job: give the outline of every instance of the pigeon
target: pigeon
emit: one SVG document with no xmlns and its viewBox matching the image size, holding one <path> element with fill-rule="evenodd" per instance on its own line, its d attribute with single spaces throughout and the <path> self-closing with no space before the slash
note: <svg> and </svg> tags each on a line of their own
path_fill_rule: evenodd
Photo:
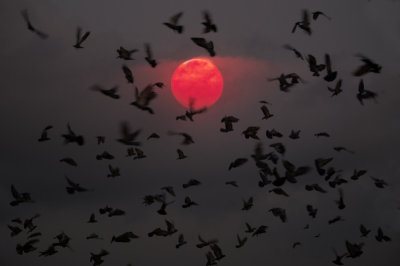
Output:
<svg viewBox="0 0 400 266">
<path fill-rule="evenodd" d="M 297 58 L 301 58 L 299 59 L 304 60 L 303 55 L 296 49 L 290 45 L 286 44 L 287 45 L 282 46 L 286 49 L 294 52 Z"/>
<path fill-rule="evenodd" d="M 130 131 L 130 128 L 128 123 L 126 122 L 122 122 L 120 125 L 120 132 L 121 138 L 116 140 L 119 142 L 126 145 L 130 145 L 139 146 L 140 144 L 140 142 L 136 141 L 136 139 L 140 133 L 141 131 L 142 130 L 137 130 L 133 132 Z"/>
<path fill-rule="evenodd" d="M 328 19 L 329 20 L 330 20 L 332 19 L 323 12 L 321 11 L 314 11 L 316 12 L 312 12 L 312 14 L 313 20 L 317 20 L 319 16 L 322 16 Z"/>
<path fill-rule="evenodd" d="M 360 54 L 358 55 L 357 55 L 363 63 L 363 65 L 359 66 L 353 73 L 353 75 L 357 77 L 362 76 L 368 73 L 380 73 L 382 68 L 383 67 L 374 62 L 366 56 Z"/>
<path fill-rule="evenodd" d="M 212 245 L 213 244 L 214 244 L 218 243 L 218 239 L 216 239 L 204 240 L 199 234 L 198 236 L 198 240 L 201 242 L 197 244 L 196 245 L 197 248 L 201 248 Z"/>
<path fill-rule="evenodd" d="M 111 243 L 114 242 L 119 242 L 126 243 L 131 241 L 131 239 L 135 239 L 139 237 L 132 232 L 126 232 L 122 234 L 117 236 L 112 236 Z"/>
<path fill-rule="evenodd" d="M 337 75 L 337 71 L 332 71 L 331 62 L 331 60 L 329 54 L 325 54 L 325 62 L 327 74 L 324 78 L 325 81 L 330 82 L 334 81 L 336 79 Z"/>
<path fill-rule="evenodd" d="M 192 186 L 196 186 L 201 184 L 201 182 L 196 179 L 190 179 L 188 182 L 182 185 L 183 188 L 187 188 Z"/>
<path fill-rule="evenodd" d="M 180 234 L 178 238 L 178 242 L 175 246 L 177 249 L 186 244 L 187 244 L 187 241 L 185 241 L 184 236 L 183 234 Z"/>
<path fill-rule="evenodd" d="M 182 25 L 178 25 L 179 19 L 182 17 L 183 13 L 184 12 L 179 12 L 170 18 L 169 22 L 164 22 L 163 24 L 174 31 L 180 34 L 183 32 L 184 27 Z"/>
<path fill-rule="evenodd" d="M 72 181 L 66 176 L 65 177 L 68 184 L 68 186 L 66 188 L 68 194 L 74 194 L 76 192 L 85 192 L 89 190 L 85 188 L 80 186 L 81 185 Z"/>
<path fill-rule="evenodd" d="M 84 48 L 81 45 L 88 37 L 90 35 L 90 31 L 85 32 L 82 36 L 82 30 L 79 26 L 76 31 L 76 41 L 73 47 L 78 48 L 76 49 L 80 48 Z"/>
<path fill-rule="evenodd" d="M 236 159 L 232 162 L 230 164 L 228 170 L 231 170 L 232 168 L 236 168 L 241 166 L 247 162 L 249 160 L 246 158 L 240 158 Z"/>
<path fill-rule="evenodd" d="M 283 223 L 286 223 L 287 222 L 287 218 L 285 209 L 279 208 L 272 208 L 268 211 L 271 212 L 275 217 L 279 217 Z"/>
<path fill-rule="evenodd" d="M 48 34 L 47 34 L 33 26 L 31 22 L 29 17 L 28 13 L 29 12 L 25 9 L 21 11 L 21 14 L 27 26 L 28 30 L 32 31 L 34 33 L 42 39 L 46 39 L 48 38 Z"/>
<path fill-rule="evenodd" d="M 130 104 L 134 106 L 141 110 L 149 112 L 150 114 L 154 114 L 154 113 L 153 109 L 149 107 L 150 102 L 155 98 L 156 98 L 157 94 L 154 90 L 152 85 L 147 85 L 139 94 L 139 91 L 137 87 L 135 87 L 135 101 Z"/>
<path fill-rule="evenodd" d="M 188 134 L 184 132 L 178 132 L 170 131 L 169 130 L 168 135 L 174 136 L 172 135 L 179 135 L 183 137 L 183 141 L 181 143 L 182 145 L 186 145 L 193 144 L 194 142 L 194 141 L 191 135 Z"/>
<path fill-rule="evenodd" d="M 272 115 L 274 114 L 271 114 L 267 106 L 266 105 L 262 105 L 261 110 L 263 114 L 264 115 L 262 119 L 265 119 L 266 120 L 274 116 Z"/>
<path fill-rule="evenodd" d="M 21 193 L 16 189 L 14 185 L 11 185 L 11 189 L 12 195 L 14 199 L 14 200 L 10 202 L 11 207 L 12 206 L 16 206 L 20 204 L 20 203 L 29 202 L 33 202 L 29 193 L 25 192 Z"/>
<path fill-rule="evenodd" d="M 391 238 L 385 235 L 384 234 L 381 228 L 379 226 L 377 233 L 377 235 L 375 237 L 378 242 L 386 241 L 387 242 L 391 241 Z"/>
<path fill-rule="evenodd" d="M 152 50 L 150 46 L 150 44 L 145 44 L 145 47 L 146 55 L 145 59 L 153 69 L 154 68 L 156 67 L 158 63 L 157 62 L 153 57 Z"/>
<path fill-rule="evenodd" d="M 369 90 L 366 90 L 364 84 L 363 80 L 361 79 L 359 83 L 358 92 L 356 96 L 359 101 L 361 105 L 364 105 L 364 100 L 369 99 L 377 100 L 376 99 L 378 95 L 374 92 Z"/>
<path fill-rule="evenodd" d="M 342 85 L 342 79 L 339 79 L 336 83 L 335 87 L 333 88 L 328 87 L 328 89 L 331 93 L 332 91 L 331 97 L 339 95 L 343 90 L 341 89 Z"/>
<path fill-rule="evenodd" d="M 64 138 L 64 142 L 65 144 L 72 143 L 76 143 L 80 146 L 84 145 L 84 137 L 81 135 L 76 135 L 72 129 L 69 123 L 67 125 L 68 132 L 67 134 L 63 134 L 62 137 Z"/>
<path fill-rule="evenodd" d="M 50 140 L 50 138 L 48 136 L 48 130 L 52 129 L 54 127 L 50 125 L 48 126 L 46 126 L 42 131 L 40 138 L 39 137 L 38 142 L 42 142 Z"/>
<path fill-rule="evenodd" d="M 214 57 L 216 54 L 214 49 L 214 45 L 212 41 L 206 41 L 206 39 L 197 37 L 192 37 L 191 40 L 197 45 L 207 50 L 207 51 L 211 57 Z"/>
<path fill-rule="evenodd" d="M 367 229 L 362 223 L 359 228 L 361 235 L 361 237 L 367 237 L 368 235 L 371 231 L 372 230 Z"/>
<path fill-rule="evenodd" d="M 246 242 L 247 242 L 248 238 L 246 237 L 241 238 L 237 233 L 237 238 L 238 244 L 234 247 L 239 248 L 243 247 Z"/>
<path fill-rule="evenodd" d="M 123 71 L 126 79 L 128 82 L 129 83 L 133 84 L 134 82 L 134 78 L 132 73 L 130 69 L 125 65 L 123 65 L 122 68 Z"/>
<path fill-rule="evenodd" d="M 221 123 L 224 123 L 225 127 L 226 128 L 221 128 L 220 131 L 225 133 L 228 132 L 233 131 L 233 123 L 237 123 L 239 120 L 239 119 L 233 116 L 226 116 L 222 118 Z"/>
<path fill-rule="evenodd" d="M 120 46 L 120 48 L 116 50 L 118 54 L 117 58 L 120 58 L 124 60 L 133 60 L 132 55 L 134 53 L 138 52 L 138 49 L 129 49 L 131 50 L 126 49 L 122 46 Z"/>
<path fill-rule="evenodd" d="M 78 165 L 76 161 L 72 158 L 68 157 L 60 159 L 60 162 L 63 162 L 69 165 L 77 167 L 76 166 Z"/>
<path fill-rule="evenodd" d="M 310 27 L 309 14 L 307 10 L 303 10 L 302 13 L 302 20 L 295 23 L 294 27 L 292 28 L 292 32 L 293 34 L 296 30 L 298 26 L 300 28 L 304 31 L 309 35 L 311 35 L 312 31 Z"/>
<path fill-rule="evenodd" d="M 211 18 L 211 16 L 209 12 L 207 11 L 203 11 L 203 16 L 204 22 L 202 22 L 202 26 L 203 25 L 206 27 L 203 29 L 203 33 L 216 32 L 217 32 L 217 27 L 213 22 Z"/>
</svg>

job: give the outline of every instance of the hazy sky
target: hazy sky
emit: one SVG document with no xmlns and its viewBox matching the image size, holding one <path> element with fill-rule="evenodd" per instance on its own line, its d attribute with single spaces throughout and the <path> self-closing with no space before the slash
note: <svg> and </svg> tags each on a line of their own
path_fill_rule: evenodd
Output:
<svg viewBox="0 0 400 266">
<path fill-rule="evenodd" d="M 0 162 L 2 173 L 0 184 L 0 265 L 89 265 L 90 252 L 98 252 L 103 248 L 110 252 L 103 265 L 206 265 L 205 249 L 196 248 L 198 233 L 207 239 L 216 238 L 226 256 L 219 265 L 330 265 L 334 257 L 332 247 L 344 254 L 346 240 L 355 243 L 365 242 L 364 254 L 357 259 L 344 258 L 345 265 L 399 265 L 400 231 L 400 168 L 398 163 L 400 94 L 398 85 L 400 81 L 400 2 L 387 0 L 291 1 L 103 1 L 8 1 L 0 0 L 0 34 L 2 38 L 0 54 L 0 84 L 2 135 Z M 211 58 L 224 77 L 224 91 L 218 102 L 191 122 L 174 120 L 186 110 L 174 98 L 170 89 L 171 75 L 180 63 L 194 57 L 209 57 L 206 51 L 192 43 L 190 37 L 202 37 L 213 41 L 217 57 Z M 249 126 L 260 126 L 259 136 L 266 152 L 271 152 L 270 143 L 282 142 L 287 150 L 283 158 L 298 166 L 307 165 L 313 169 L 296 184 L 285 184 L 284 188 L 290 195 L 289 199 L 269 192 L 274 186 L 258 187 L 258 170 L 250 156 L 258 141 L 244 138 L 241 132 Z M 343 93 L 333 98 L 327 87 L 336 85 L 312 76 L 306 63 L 284 48 L 283 44 L 291 44 L 305 55 L 312 54 L 322 63 L 325 52 L 330 54 L 333 67 L 343 81 Z M 334 157 L 330 165 L 342 170 L 342 177 L 349 179 L 355 168 L 368 170 L 366 175 L 343 186 L 346 209 L 339 210 L 334 201 L 338 199 L 337 189 L 331 189 L 314 168 L 314 160 L 321 157 Z M 27 240 L 25 231 L 12 238 L 7 227 L 15 217 L 28 218 L 37 213 L 41 215 L 35 222 L 42 233 L 37 251 L 19 256 L 14 246 Z M 128 104 L 134 100 L 134 86 L 127 83 L 121 69 L 123 63 L 129 66 L 140 89 L 151 83 L 161 81 L 166 85 L 151 104 L 156 115 L 150 115 Z M 370 73 L 362 77 L 366 88 L 378 94 L 377 102 L 367 100 L 362 107 L 356 97 L 360 78 L 351 74 L 362 63 L 355 55 L 361 53 L 383 66 L 380 74 Z M 147 158 L 134 161 L 126 156 L 126 146 L 117 142 L 121 121 L 127 121 L 133 130 L 142 129 L 139 139 Z M 173 185 L 177 195 L 164 217 L 157 214 L 158 204 L 147 207 L 141 203 L 144 195 L 161 193 L 160 187 Z M 290 33 L 294 23 L 299 20 L 303 9 L 324 11 L 332 20 L 322 17 L 311 23 L 313 33 L 310 37 L 300 30 Z M 293 72 L 298 73 L 306 82 L 293 87 L 290 93 L 281 92 L 277 83 L 266 79 Z M 71 237 L 70 249 L 60 249 L 53 257 L 39 257 L 39 251 L 45 250 L 62 231 Z M 268 225 L 267 234 L 251 237 L 243 248 L 236 250 L 236 234 L 244 237 L 245 221 L 254 226 Z M 12 183 L 22 192 L 29 192 L 36 203 L 10 207 Z M 179 232 L 169 237 L 147 237 L 147 233 L 158 227 L 165 227 L 164 218 L 173 221 Z M 67 133 L 67 123 L 87 140 L 84 146 L 64 145 L 61 135 Z M 89 89 L 94 83 L 109 88 L 118 84 L 121 99 L 113 100 Z M 161 24 L 180 11 L 184 12 L 180 21 L 185 27 L 183 34 L 177 34 Z M 94 191 L 72 195 L 66 193 L 65 175 Z M 202 34 L 202 10 L 209 10 L 219 33 Z M 28 10 L 32 24 L 50 36 L 44 41 L 28 30 L 20 12 L 24 9 Z M 232 114 L 240 119 L 231 133 L 221 133 L 221 117 Z M 109 218 L 98 214 L 98 209 L 106 205 L 125 210 L 126 216 Z M 73 48 L 77 26 L 92 32 L 80 50 Z M 140 237 L 129 243 L 110 243 L 111 237 L 131 230 Z M 139 49 L 131 62 L 116 59 L 119 46 Z M 145 62 L 144 43 L 150 43 L 159 65 L 154 69 Z M 168 130 L 186 132 L 193 136 L 195 144 L 183 147 L 180 136 L 168 136 Z M 267 211 L 274 207 L 286 208 L 288 223 L 283 223 Z M 263 121 L 259 100 L 267 100 L 274 117 Z M 393 239 L 391 243 L 379 243 L 375 239 L 378 226 Z M 306 191 L 304 185 L 318 183 L 329 191 L 325 194 Z M 246 157 L 250 161 L 241 167 L 228 171 L 229 163 L 240 157 Z M 53 125 L 48 142 L 36 142 L 46 125 Z M 121 168 L 121 176 L 114 179 L 107 178 L 109 164 Z M 96 155 L 106 150 L 116 157 L 112 162 L 95 160 Z M 285 135 L 280 139 L 267 139 L 264 132 L 273 128 Z M 254 196 L 254 207 L 246 212 L 241 210 L 242 200 Z M 389 186 L 384 189 L 376 188 L 369 176 L 385 179 Z M 182 184 L 193 178 L 201 180 L 201 186 L 182 189 Z M 309 217 L 306 210 L 307 203 L 319 208 L 316 220 Z M 180 208 L 187 195 L 200 205 L 186 209 Z M 58 162 L 65 157 L 72 157 L 79 163 L 77 168 Z M 373 230 L 367 238 L 360 238 L 360 223 Z M 181 232 L 189 243 L 177 250 L 175 246 Z M 287 138 L 292 129 L 301 130 L 299 140 Z M 85 240 L 86 236 L 94 231 L 105 240 Z M 328 220 L 341 215 L 345 221 L 328 226 Z M 189 158 L 176 161 L 178 148 L 182 149 Z M 342 145 L 356 153 L 337 152 L 332 149 Z M 96 213 L 98 224 L 86 224 L 91 213 Z M 331 138 L 315 138 L 314 133 L 327 131 Z M 96 137 L 106 135 L 106 144 L 97 145 Z M 237 180 L 238 188 L 223 184 L 229 180 Z M 152 132 L 157 132 L 162 138 L 146 140 Z M 292 250 L 292 243 L 300 241 L 301 245 Z M 277 162 L 278 171 L 283 174 L 282 163 Z M 308 223 L 311 229 L 302 229 Z"/>
</svg>

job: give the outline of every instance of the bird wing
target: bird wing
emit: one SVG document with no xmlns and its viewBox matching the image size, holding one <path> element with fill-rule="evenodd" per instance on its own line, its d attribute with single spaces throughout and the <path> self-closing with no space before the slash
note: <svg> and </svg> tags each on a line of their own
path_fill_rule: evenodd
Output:
<svg viewBox="0 0 400 266">
<path fill-rule="evenodd" d="M 176 14 L 170 18 L 170 23 L 176 25 L 183 14 L 183 12 L 180 12 Z"/>
<path fill-rule="evenodd" d="M 20 194 L 14 186 L 15 185 L 11 185 L 11 188 L 12 196 L 16 199 L 20 198 L 21 196 Z"/>
</svg>

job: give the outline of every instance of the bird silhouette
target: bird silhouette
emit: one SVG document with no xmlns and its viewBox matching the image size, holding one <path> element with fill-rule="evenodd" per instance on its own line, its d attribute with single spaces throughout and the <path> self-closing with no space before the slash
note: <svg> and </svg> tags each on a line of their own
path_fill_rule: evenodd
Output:
<svg viewBox="0 0 400 266">
<path fill-rule="evenodd" d="M 73 158 L 69 157 L 65 157 L 65 158 L 60 159 L 60 162 L 63 162 L 71 166 L 75 166 L 75 168 L 78 164 L 77 163 Z"/>
<path fill-rule="evenodd" d="M 187 133 L 183 132 L 178 132 L 170 131 L 169 130 L 168 135 L 173 136 L 178 135 L 183 137 L 183 139 L 181 143 L 182 145 L 186 145 L 193 144 L 194 142 L 193 138 L 192 137 L 192 136 Z"/>
<path fill-rule="evenodd" d="M 66 176 L 65 175 L 66 182 L 67 180 L 68 186 L 66 188 L 68 194 L 74 194 L 76 192 L 85 192 L 89 191 L 89 190 L 83 187 L 79 184 L 74 182 L 71 180 Z"/>
<path fill-rule="evenodd" d="M 196 245 L 197 248 L 201 248 L 212 245 L 213 244 L 214 244 L 218 243 L 218 239 L 214 238 L 213 239 L 205 240 L 199 235 L 198 236 L 198 240 L 201 242 L 197 244 Z"/>
<path fill-rule="evenodd" d="M 130 231 L 121 234 L 117 236 L 112 236 L 111 243 L 113 242 L 117 242 L 126 243 L 131 241 L 131 239 L 135 239 L 140 238 L 137 235 Z"/>
<path fill-rule="evenodd" d="M 303 10 L 302 13 L 302 20 L 295 23 L 294 27 L 292 28 L 292 32 L 293 34 L 296 30 L 298 26 L 300 28 L 309 35 L 313 34 L 312 33 L 312 31 L 310 27 L 309 14 L 307 10 Z"/>
<path fill-rule="evenodd" d="M 306 58 L 308 63 L 309 69 L 313 74 L 313 76 L 317 76 L 321 75 L 318 73 L 324 70 L 326 66 L 323 64 L 318 64 L 316 59 L 313 55 L 309 54 L 307 58 Z"/>
<path fill-rule="evenodd" d="M 123 72 L 128 83 L 129 83 L 133 84 L 134 82 L 134 77 L 131 70 L 130 70 L 128 66 L 124 65 L 122 67 Z"/>
<path fill-rule="evenodd" d="M 170 18 L 169 22 L 164 22 L 163 24 L 174 31 L 180 34 L 182 33 L 184 29 L 183 25 L 178 25 L 178 23 L 183 14 L 183 12 L 179 12 Z"/>
<path fill-rule="evenodd" d="M 30 202 L 34 202 L 31 198 L 30 193 L 25 192 L 21 193 L 16 189 L 14 185 L 11 185 L 11 192 L 14 199 L 14 200 L 10 202 L 11 207 L 12 206 L 16 206 L 20 204 L 21 203 Z"/>
<path fill-rule="evenodd" d="M 135 101 L 130 104 L 134 106 L 141 110 L 149 112 L 150 114 L 154 114 L 154 113 L 153 109 L 149 107 L 150 102 L 155 98 L 156 98 L 157 94 L 154 90 L 154 87 L 151 85 L 147 85 L 139 94 L 139 91 L 137 87 L 135 87 Z"/>
<path fill-rule="evenodd" d="M 329 20 L 330 20 L 332 19 L 323 12 L 321 11 L 315 11 L 313 12 L 312 13 L 313 20 L 317 20 L 320 16 L 322 16 Z"/>
<path fill-rule="evenodd" d="M 113 99 L 119 99 L 120 97 L 121 96 L 117 94 L 118 88 L 118 86 L 115 86 L 109 89 L 105 89 L 101 86 L 99 85 L 95 85 L 91 87 L 91 90 L 95 91 L 99 91 L 100 92 L 104 95 L 109 97 Z"/>
<path fill-rule="evenodd" d="M 120 123 L 120 132 L 121 138 L 116 140 L 119 142 L 126 145 L 130 145 L 139 146 L 141 143 L 137 141 L 136 140 L 141 131 L 140 129 L 133 132 L 131 132 L 128 122 L 125 121 L 125 122 Z"/>
<path fill-rule="evenodd" d="M 287 218 L 286 211 L 285 209 L 276 207 L 277 208 L 272 208 L 268 211 L 270 212 L 274 215 L 272 216 L 279 217 L 283 223 L 286 223 L 287 222 Z"/>
<path fill-rule="evenodd" d="M 336 83 L 335 87 L 333 88 L 328 87 L 328 89 L 331 93 L 332 91 L 331 97 L 339 95 L 343 90 L 341 89 L 342 85 L 342 79 L 339 79 Z"/>
<path fill-rule="evenodd" d="M 203 11 L 202 15 L 203 15 L 204 22 L 201 23 L 203 26 L 204 24 L 203 33 L 216 32 L 217 32 L 217 27 L 213 22 L 211 18 L 211 16 L 209 12 L 207 11 Z"/>
<path fill-rule="evenodd" d="M 146 55 L 145 59 L 153 69 L 154 68 L 158 65 L 156 64 L 158 64 L 156 60 L 154 59 L 151 47 L 150 48 L 150 44 L 146 43 L 145 45 L 145 49 Z"/>
<path fill-rule="evenodd" d="M 377 231 L 377 235 L 375 237 L 378 242 L 383 242 L 381 241 L 390 242 L 391 240 L 391 238 L 383 233 L 382 229 L 379 227 Z"/>
<path fill-rule="evenodd" d="M 241 238 L 239 235 L 240 234 L 237 234 L 237 238 L 238 244 L 234 247 L 239 248 L 243 247 L 246 242 L 247 242 L 248 238 L 246 237 Z"/>
<path fill-rule="evenodd" d="M 358 92 L 356 96 L 361 105 L 364 105 L 364 100 L 368 99 L 372 99 L 376 101 L 378 94 L 372 91 L 368 90 L 366 90 L 364 84 L 364 83 L 362 78 L 359 83 L 358 90 Z"/>
<path fill-rule="evenodd" d="M 295 48 L 290 45 L 286 44 L 283 47 L 288 50 L 292 51 L 297 56 L 295 57 L 302 59 L 300 60 L 304 60 L 302 53 Z"/>
<path fill-rule="evenodd" d="M 236 159 L 232 162 L 229 164 L 228 170 L 231 170 L 232 168 L 236 168 L 241 166 L 247 162 L 248 162 L 248 159 L 246 158 L 238 158 Z"/>
<path fill-rule="evenodd" d="M 325 54 L 325 64 L 327 73 L 325 77 L 324 78 L 327 82 L 331 82 L 335 80 L 337 76 L 337 71 L 332 71 L 331 60 L 329 54 Z"/>
<path fill-rule="evenodd" d="M 72 46 L 78 49 L 80 48 L 84 48 L 81 45 L 88 37 L 90 35 L 90 31 L 85 32 L 82 36 L 82 28 L 78 27 L 76 31 L 76 41 L 74 45 Z"/>
<path fill-rule="evenodd" d="M 117 58 L 120 58 L 124 60 L 133 60 L 132 55 L 134 53 L 138 52 L 138 49 L 129 49 L 131 50 L 126 49 L 122 46 L 120 46 L 120 48 L 116 50 L 118 54 Z"/>
<path fill-rule="evenodd" d="M 357 77 L 362 76 L 368 73 L 380 73 L 382 68 L 383 67 L 373 61 L 366 56 L 359 54 L 357 55 L 363 63 L 363 64 L 356 69 L 353 73 L 353 75 Z"/>
<path fill-rule="evenodd" d="M 42 39 L 46 39 L 48 38 L 48 34 L 47 34 L 33 26 L 30 20 L 28 12 L 25 8 L 24 10 L 21 11 L 21 14 L 27 26 L 28 30 L 29 30 L 34 33 Z"/>
<path fill-rule="evenodd" d="M 54 127 L 50 125 L 48 126 L 46 126 L 42 131 L 40 138 L 39 137 L 38 142 L 42 142 L 50 140 L 50 138 L 48 136 L 48 131 Z"/>
<path fill-rule="evenodd" d="M 361 235 L 361 237 L 367 237 L 368 235 L 371 231 L 372 230 L 367 229 L 362 223 L 359 228 Z"/>
<path fill-rule="evenodd" d="M 198 37 L 192 37 L 191 40 L 197 45 L 203 48 L 208 52 L 211 57 L 214 57 L 216 54 L 214 49 L 214 45 L 212 41 L 207 41 L 206 39 Z"/>
<path fill-rule="evenodd" d="M 84 137 L 81 135 L 79 135 L 75 134 L 71 127 L 69 123 L 67 125 L 68 132 L 67 134 L 63 134 L 62 137 L 64 138 L 64 142 L 65 144 L 72 143 L 76 143 L 80 146 L 84 145 Z"/>
<path fill-rule="evenodd" d="M 221 132 L 228 132 L 233 131 L 233 123 L 237 123 L 239 120 L 239 119 L 233 116 L 226 116 L 221 119 L 221 123 L 224 123 L 225 127 L 220 129 Z"/>
<path fill-rule="evenodd" d="M 185 241 L 184 236 L 183 234 L 180 234 L 178 238 L 178 242 L 175 246 L 177 249 L 186 244 L 187 244 L 187 241 Z"/>
</svg>

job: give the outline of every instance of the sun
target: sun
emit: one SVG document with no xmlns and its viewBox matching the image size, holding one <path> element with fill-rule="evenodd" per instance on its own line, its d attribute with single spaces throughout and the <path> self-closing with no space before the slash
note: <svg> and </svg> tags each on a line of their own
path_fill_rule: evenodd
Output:
<svg viewBox="0 0 400 266">
<path fill-rule="evenodd" d="M 223 79 L 220 71 L 209 59 L 203 58 L 194 58 L 184 62 L 177 67 L 172 76 L 171 85 L 172 92 L 177 101 L 188 109 L 191 101 L 193 102 L 193 108 L 196 109 L 213 106 L 221 96 L 223 89 Z"/>
</svg>

